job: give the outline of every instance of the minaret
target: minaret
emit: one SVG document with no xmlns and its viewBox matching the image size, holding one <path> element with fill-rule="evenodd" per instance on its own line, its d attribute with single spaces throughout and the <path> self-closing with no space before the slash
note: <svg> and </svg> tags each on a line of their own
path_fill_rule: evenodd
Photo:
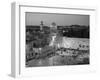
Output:
<svg viewBox="0 0 100 80">
<path fill-rule="evenodd" d="M 43 28 L 43 24 L 44 26 L 43 21 L 41 21 L 40 28 L 41 31 Z"/>
</svg>

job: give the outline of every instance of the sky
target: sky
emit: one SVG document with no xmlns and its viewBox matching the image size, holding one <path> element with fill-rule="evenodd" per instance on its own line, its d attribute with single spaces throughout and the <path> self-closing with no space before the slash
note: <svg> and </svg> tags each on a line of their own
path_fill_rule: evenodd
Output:
<svg viewBox="0 0 100 80">
<path fill-rule="evenodd" d="M 42 20 L 45 26 L 50 26 L 52 22 L 54 22 L 58 25 L 60 26 L 73 25 L 83 25 L 88 26 L 89 24 L 89 15 L 80 15 L 76 14 L 78 15 L 74 14 L 60 14 L 56 13 L 58 14 L 44 13 L 31 13 L 27 12 L 25 16 L 27 17 L 25 17 L 26 21 L 25 19 L 26 23 L 26 25 L 40 25 L 40 23 Z"/>
</svg>

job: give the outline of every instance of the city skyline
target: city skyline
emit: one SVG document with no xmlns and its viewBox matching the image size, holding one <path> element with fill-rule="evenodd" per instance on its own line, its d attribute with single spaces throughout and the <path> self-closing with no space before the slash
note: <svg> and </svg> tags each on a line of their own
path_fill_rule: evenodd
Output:
<svg viewBox="0 0 100 80">
<path fill-rule="evenodd" d="M 61 26 L 66 25 L 83 25 L 88 26 L 89 24 L 89 15 L 82 15 L 68 14 L 57 14 L 43 13 L 28 13 L 30 12 L 26 13 L 26 25 L 40 25 L 42 20 L 45 26 L 50 26 L 52 22 L 54 22 L 58 25 L 63 25 Z"/>
</svg>

